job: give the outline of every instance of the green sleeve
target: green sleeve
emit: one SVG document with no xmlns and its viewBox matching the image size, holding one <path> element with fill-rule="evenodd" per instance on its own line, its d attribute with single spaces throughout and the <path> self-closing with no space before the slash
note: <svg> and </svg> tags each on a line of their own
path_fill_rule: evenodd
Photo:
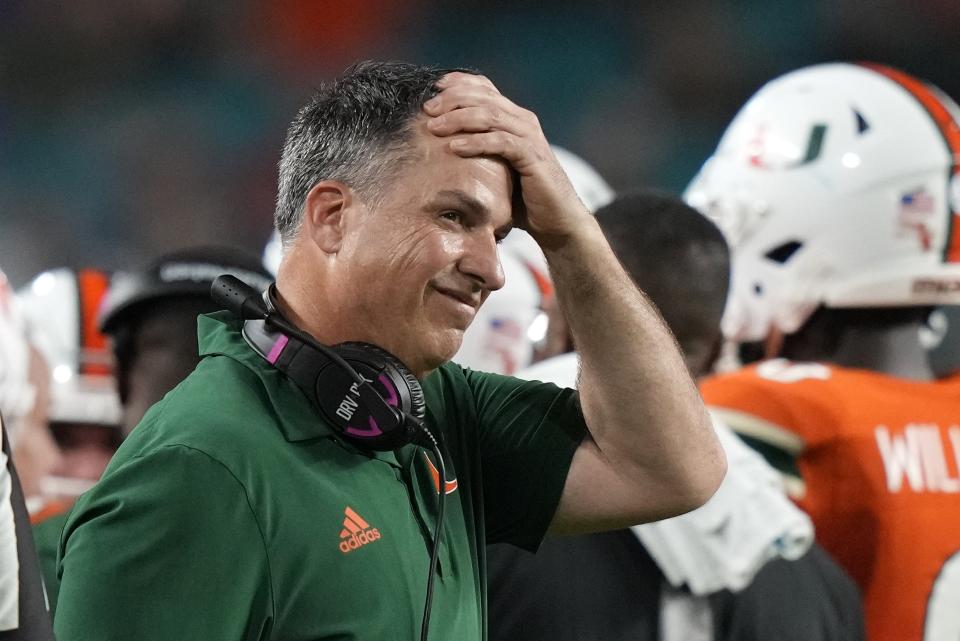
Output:
<svg viewBox="0 0 960 641">
<path fill-rule="evenodd" d="M 536 551 L 552 520 L 562 492 L 573 455 L 587 431 L 576 391 L 547 383 L 524 381 L 516 378 L 466 370 L 466 375 L 476 402 L 483 481 L 485 518 L 488 543 L 508 542 L 531 551 Z"/>
<path fill-rule="evenodd" d="M 113 469 L 74 506 L 61 537 L 59 558 L 60 592 L 55 627 L 57 641 L 170 641 L 243 641 L 269 638 L 273 614 L 272 594 L 267 556 L 261 532 L 242 485 L 223 464 L 201 451 L 176 444 L 130 460 Z"/>
</svg>

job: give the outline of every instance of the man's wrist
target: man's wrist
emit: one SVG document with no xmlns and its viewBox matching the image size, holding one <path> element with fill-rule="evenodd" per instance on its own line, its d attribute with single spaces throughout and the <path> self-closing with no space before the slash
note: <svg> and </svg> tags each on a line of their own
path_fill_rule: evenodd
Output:
<svg viewBox="0 0 960 641">
<path fill-rule="evenodd" d="M 606 244 L 605 238 L 594 217 L 587 213 L 573 221 L 562 231 L 557 231 L 547 234 L 538 234 L 530 232 L 543 251 L 549 264 L 570 259 L 582 261 L 586 253 L 599 244 Z"/>
</svg>

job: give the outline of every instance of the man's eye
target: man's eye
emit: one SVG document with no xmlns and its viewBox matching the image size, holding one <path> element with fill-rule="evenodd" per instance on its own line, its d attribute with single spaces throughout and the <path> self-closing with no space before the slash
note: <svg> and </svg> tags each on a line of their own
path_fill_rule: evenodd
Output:
<svg viewBox="0 0 960 641">
<path fill-rule="evenodd" d="M 446 211 L 441 214 L 441 217 L 448 220 L 459 223 L 462 222 L 462 216 L 459 212 L 455 211 Z"/>
</svg>

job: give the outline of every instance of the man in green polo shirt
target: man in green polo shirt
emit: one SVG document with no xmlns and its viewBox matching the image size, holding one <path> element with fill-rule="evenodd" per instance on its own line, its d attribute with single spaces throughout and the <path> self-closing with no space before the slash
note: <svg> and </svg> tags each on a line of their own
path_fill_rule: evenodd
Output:
<svg viewBox="0 0 960 641">
<path fill-rule="evenodd" d="M 484 544 L 503 541 L 534 550 L 548 530 L 560 533 L 612 528 L 677 514 L 701 505 L 717 489 L 725 463 L 694 386 L 671 337 L 654 309 L 631 283 L 559 167 L 533 114 L 512 104 L 483 76 L 396 63 L 362 63 L 320 91 L 291 124 L 281 161 L 276 223 L 285 248 L 276 283 L 279 313 L 323 344 L 368 341 L 397 356 L 423 384 L 427 426 L 439 435 L 448 460 L 445 480 L 426 451 L 410 444 L 388 452 L 362 451 L 341 440 L 298 386 L 245 343 L 239 321 L 224 313 L 199 319 L 201 361 L 194 373 L 150 410 L 116 455 L 100 483 L 77 503 L 64 529 L 60 548 L 61 593 L 55 625 L 59 641 L 126 639 L 418 639 L 420 635 L 430 550 L 437 531 L 437 493 L 447 495 L 429 634 L 432 640 L 480 640 L 486 635 Z M 448 362 L 483 299 L 504 282 L 495 244 L 515 223 L 526 228 L 543 247 L 583 362 L 580 392 L 467 370 Z"/>
</svg>

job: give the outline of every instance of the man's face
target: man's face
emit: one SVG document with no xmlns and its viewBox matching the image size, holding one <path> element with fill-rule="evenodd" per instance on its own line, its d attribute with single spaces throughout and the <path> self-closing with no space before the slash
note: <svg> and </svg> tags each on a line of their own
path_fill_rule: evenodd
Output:
<svg viewBox="0 0 960 641">
<path fill-rule="evenodd" d="M 416 118 L 412 145 L 418 155 L 401 169 L 392 183 L 384 188 L 380 201 L 374 204 L 361 203 L 345 228 L 343 244 L 330 280 L 342 317 L 356 323 L 351 334 L 385 348 L 400 359 L 420 377 L 450 359 L 459 348 L 464 331 L 489 293 L 504 285 L 496 242 L 508 232 L 512 222 L 512 179 L 505 163 L 491 158 L 462 159 L 446 150 L 447 141 L 427 133 L 424 117 Z"/>
</svg>

